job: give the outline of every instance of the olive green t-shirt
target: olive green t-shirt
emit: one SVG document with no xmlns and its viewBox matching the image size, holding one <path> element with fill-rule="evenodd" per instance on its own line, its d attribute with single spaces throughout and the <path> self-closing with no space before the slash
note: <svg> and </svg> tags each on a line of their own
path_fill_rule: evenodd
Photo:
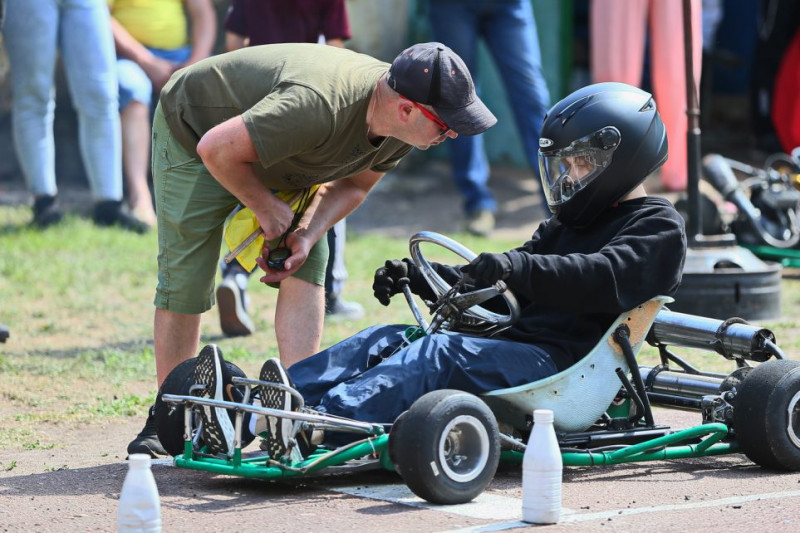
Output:
<svg viewBox="0 0 800 533">
<path fill-rule="evenodd" d="M 368 169 L 383 173 L 389 170 L 413 147 L 391 137 L 384 138 L 378 147 L 367 139 L 366 116 L 371 95 L 380 77 L 388 71 L 389 65 L 372 57 L 344 49 L 307 43 L 292 43 L 250 47 L 208 58 L 177 72 L 161 92 L 160 104 L 166 120 L 177 141 L 190 153 L 195 154 L 198 141 L 209 129 L 237 115 L 242 116 L 259 158 L 253 166 L 258 176 L 268 187 L 276 189 L 297 189 L 349 176 Z"/>
</svg>

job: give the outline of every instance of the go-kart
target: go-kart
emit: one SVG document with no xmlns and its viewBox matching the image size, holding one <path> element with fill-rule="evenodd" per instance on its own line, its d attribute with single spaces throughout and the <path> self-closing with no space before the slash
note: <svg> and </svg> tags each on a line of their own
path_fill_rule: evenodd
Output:
<svg viewBox="0 0 800 533">
<path fill-rule="evenodd" d="M 433 504 L 466 503 L 480 494 L 492 479 L 500 461 L 520 464 L 531 431 L 534 408 L 552 409 L 565 466 L 609 465 L 618 463 L 742 453 L 765 469 L 800 470 L 800 363 L 786 359 L 769 330 L 734 319 L 724 321 L 671 312 L 665 307 L 672 299 L 659 296 L 621 315 L 591 352 L 572 367 L 546 379 L 523 386 L 489 392 L 480 397 L 456 390 L 438 390 L 422 396 L 390 426 L 329 416 L 304 405 L 300 394 L 286 385 L 249 379 L 230 362 L 235 384 L 243 396 L 241 403 L 203 398 L 193 394 L 204 385 L 192 383 L 191 359 L 171 372 L 159 392 L 156 405 L 159 438 L 178 467 L 236 476 L 271 480 L 322 473 L 375 468 L 395 469 L 413 492 Z M 494 335 L 513 324 L 520 305 L 502 281 L 489 288 L 468 291 L 462 280 L 451 285 L 439 276 L 421 250 L 421 245 L 444 248 L 468 261 L 476 254 L 445 236 L 423 231 L 410 238 L 410 254 L 437 296 L 436 302 L 426 302 L 433 315 L 428 323 L 407 287 L 403 292 L 419 325 L 407 330 L 408 343 L 442 328 L 477 335 Z M 250 443 L 242 441 L 243 417 L 248 412 L 293 420 L 294 431 L 324 430 L 348 435 L 353 441 L 341 447 L 320 447 L 301 460 L 243 451 Z M 203 405 L 227 408 L 235 426 L 235 448 L 227 455 L 212 455 L 202 441 L 198 408 Z M 677 348 L 715 352 L 734 363 L 735 368 L 729 375 L 701 371 L 673 351 Z M 676 431 L 655 422 L 652 408 L 654 404 L 692 410 L 701 414 L 698 426 Z M 282 388 L 292 394 L 300 408 L 290 411 L 258 407 L 249 401 L 261 386 Z M 638 365 L 636 357 L 645 341 L 657 347 L 661 363 L 650 367 Z M 480 305 L 500 296 L 507 312 L 498 313 Z"/>
<path fill-rule="evenodd" d="M 762 169 L 716 154 L 707 154 L 702 161 L 703 176 L 723 200 L 733 205 L 736 209 L 732 214 L 708 195 L 702 195 L 702 222 L 704 234 L 711 235 L 729 232 L 735 236 L 738 244 L 764 259 L 780 262 L 787 267 L 800 267 L 800 146 L 790 154 L 776 153 L 767 158 Z"/>
</svg>

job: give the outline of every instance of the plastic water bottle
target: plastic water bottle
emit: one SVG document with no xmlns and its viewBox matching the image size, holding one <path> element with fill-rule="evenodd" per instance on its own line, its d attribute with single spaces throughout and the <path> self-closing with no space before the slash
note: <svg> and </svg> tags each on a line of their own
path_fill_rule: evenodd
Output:
<svg viewBox="0 0 800 533">
<path fill-rule="evenodd" d="M 146 454 L 131 454 L 128 459 L 129 469 L 123 484 L 118 505 L 117 524 L 117 533 L 160 533 L 162 529 L 160 503 L 158 491 L 151 469 L 151 457 Z"/>
<path fill-rule="evenodd" d="M 559 522 L 561 510 L 561 495 L 563 463 L 553 424 L 554 417 L 552 411 L 547 409 L 536 409 L 534 413 L 534 425 L 523 458 L 523 468 L 522 483 L 523 495 L 522 517 L 524 522 L 539 524 L 553 524 Z"/>
</svg>

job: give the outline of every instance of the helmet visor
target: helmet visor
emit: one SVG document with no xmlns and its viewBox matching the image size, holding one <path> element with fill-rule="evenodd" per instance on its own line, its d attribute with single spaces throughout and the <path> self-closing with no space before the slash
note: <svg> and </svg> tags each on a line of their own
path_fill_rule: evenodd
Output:
<svg viewBox="0 0 800 533">
<path fill-rule="evenodd" d="M 617 129 L 609 126 L 574 141 L 566 148 L 550 151 L 539 150 L 539 161 L 541 178 L 547 200 L 549 206 L 554 207 L 568 202 L 574 195 L 587 186 L 610 165 L 615 151 L 619 145 L 620 135 Z"/>
</svg>

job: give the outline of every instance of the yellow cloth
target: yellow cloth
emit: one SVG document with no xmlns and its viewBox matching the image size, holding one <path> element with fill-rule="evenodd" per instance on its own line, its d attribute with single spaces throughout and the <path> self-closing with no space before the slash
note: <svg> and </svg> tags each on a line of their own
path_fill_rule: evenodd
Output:
<svg viewBox="0 0 800 533">
<path fill-rule="evenodd" d="M 261 227 L 251 208 L 243 208 L 230 218 L 225 229 L 224 236 L 226 243 L 231 251 L 242 243 L 255 231 Z M 319 185 L 314 185 L 309 189 L 309 193 L 303 202 L 305 191 L 289 190 L 275 192 L 276 197 L 290 205 L 291 209 L 297 214 L 305 210 L 310 202 Z M 260 256 L 264 241 L 263 233 L 238 254 L 236 258 L 243 268 L 250 272 L 256 267 L 256 258 Z"/>
<path fill-rule="evenodd" d="M 183 0 L 107 0 L 112 16 L 140 43 L 147 47 L 168 50 L 175 50 L 188 44 L 187 21 L 187 16 L 184 10 Z"/>
</svg>

